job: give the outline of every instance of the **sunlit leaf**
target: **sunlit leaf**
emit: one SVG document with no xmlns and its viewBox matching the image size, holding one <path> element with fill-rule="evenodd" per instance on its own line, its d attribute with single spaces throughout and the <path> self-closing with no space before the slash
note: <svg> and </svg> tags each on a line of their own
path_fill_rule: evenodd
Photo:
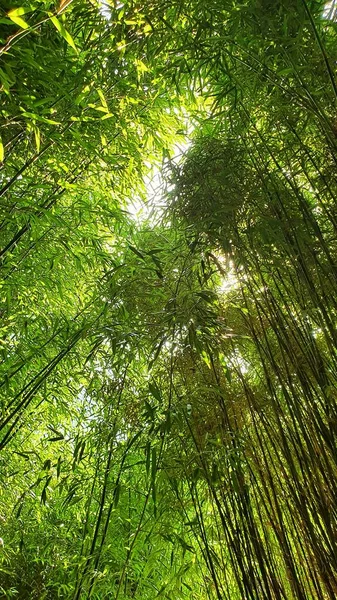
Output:
<svg viewBox="0 0 337 600">
<path fill-rule="evenodd" d="M 23 19 L 22 19 L 21 15 L 23 15 L 26 13 L 26 9 L 24 7 L 21 7 L 13 9 L 7 13 L 7 16 L 16 24 L 23 29 L 25 29 L 29 28 L 29 24 Z"/>
<path fill-rule="evenodd" d="M 51 21 L 62 36 L 69 45 L 77 52 L 78 52 L 77 48 L 73 39 L 69 32 L 66 29 L 60 21 L 56 16 L 50 16 Z"/>
</svg>

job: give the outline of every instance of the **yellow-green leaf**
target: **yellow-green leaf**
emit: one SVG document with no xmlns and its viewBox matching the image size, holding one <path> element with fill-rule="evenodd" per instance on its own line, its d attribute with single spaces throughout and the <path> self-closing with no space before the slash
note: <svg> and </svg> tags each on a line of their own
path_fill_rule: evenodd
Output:
<svg viewBox="0 0 337 600">
<path fill-rule="evenodd" d="M 41 152 L 40 151 L 40 129 L 39 131 L 38 127 L 34 126 L 34 131 L 35 141 L 37 153 Z"/>
<path fill-rule="evenodd" d="M 142 60 L 138 59 L 136 59 L 135 62 L 136 67 L 138 72 L 141 73 L 147 72 L 149 70 L 148 68 Z"/>
<path fill-rule="evenodd" d="M 7 16 L 16 24 L 23 29 L 25 29 L 29 28 L 29 24 L 23 19 L 22 20 L 21 15 L 25 14 L 26 11 L 24 7 L 18 7 L 20 8 L 13 9 L 7 13 Z"/>
<path fill-rule="evenodd" d="M 109 112 L 109 110 L 108 108 L 104 106 L 98 105 L 92 103 L 88 103 L 88 107 L 92 108 L 99 111 L 107 113 Z"/>
<path fill-rule="evenodd" d="M 56 16 L 50 16 L 50 19 L 56 28 L 69 45 L 77 52 L 78 52 L 77 48 L 73 39 L 69 32 L 68 32 Z"/>
<path fill-rule="evenodd" d="M 4 158 L 4 147 L 1 137 L 0 138 L 0 162 L 3 162 Z"/>
<path fill-rule="evenodd" d="M 108 109 L 108 106 L 104 95 L 102 90 L 99 88 L 97 88 L 97 92 L 101 100 L 103 106 L 107 109 Z"/>
</svg>

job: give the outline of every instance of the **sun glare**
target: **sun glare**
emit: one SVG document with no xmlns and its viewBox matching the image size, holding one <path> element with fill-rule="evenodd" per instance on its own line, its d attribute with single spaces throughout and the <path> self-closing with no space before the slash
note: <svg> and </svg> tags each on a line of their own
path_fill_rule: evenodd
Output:
<svg viewBox="0 0 337 600">
<path fill-rule="evenodd" d="M 337 16 L 337 1 L 335 0 L 330 0 L 325 4 L 323 12 L 323 18 L 326 19 L 335 21 Z"/>
<path fill-rule="evenodd" d="M 145 199 L 138 197 L 129 200 L 127 207 L 127 211 L 135 222 L 141 223 L 146 220 L 157 221 L 162 215 L 166 207 L 165 189 L 165 181 L 163 175 L 163 166 L 155 165 L 147 176 L 145 176 L 144 181 L 146 191 L 146 195 Z M 171 163 L 178 165 L 191 144 L 191 140 L 188 138 L 175 145 L 170 159 Z"/>
</svg>

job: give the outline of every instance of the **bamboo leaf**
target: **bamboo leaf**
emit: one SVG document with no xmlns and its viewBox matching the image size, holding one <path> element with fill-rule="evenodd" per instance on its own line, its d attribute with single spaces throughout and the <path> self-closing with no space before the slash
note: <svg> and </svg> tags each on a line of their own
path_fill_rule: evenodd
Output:
<svg viewBox="0 0 337 600">
<path fill-rule="evenodd" d="M 36 148 L 37 153 L 41 152 L 40 151 L 41 140 L 40 137 L 40 131 L 35 125 L 33 129 L 34 132 Z"/>
<path fill-rule="evenodd" d="M 137 256 L 143 260 L 146 260 L 144 254 L 143 254 L 135 247 L 129 244 L 128 246 L 133 253 Z"/>
<path fill-rule="evenodd" d="M 74 49 L 77 54 L 78 50 L 72 37 L 70 34 L 56 16 L 50 16 L 51 21 L 62 36 L 69 45 Z"/>
<path fill-rule="evenodd" d="M 26 13 L 26 9 L 23 7 L 18 7 L 20 8 L 13 9 L 7 13 L 7 16 L 16 24 L 23 29 L 29 29 L 29 24 L 20 16 Z"/>
</svg>

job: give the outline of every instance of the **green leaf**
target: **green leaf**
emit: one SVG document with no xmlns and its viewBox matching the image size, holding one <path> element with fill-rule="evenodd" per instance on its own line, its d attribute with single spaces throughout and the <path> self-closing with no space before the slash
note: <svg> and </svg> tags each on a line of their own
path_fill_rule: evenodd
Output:
<svg viewBox="0 0 337 600">
<path fill-rule="evenodd" d="M 102 105 L 106 110 L 108 113 L 108 107 L 107 102 L 104 95 L 102 90 L 99 88 L 97 88 L 97 92 L 101 100 L 102 104 Z"/>
<path fill-rule="evenodd" d="M 151 445 L 149 441 L 146 444 L 145 450 L 146 460 L 146 471 L 147 475 L 149 475 L 151 462 Z"/>
<path fill-rule="evenodd" d="M 115 509 L 117 506 L 119 501 L 121 488 L 120 484 L 118 483 L 115 488 L 114 491 L 113 497 L 114 505 Z"/>
<path fill-rule="evenodd" d="M 154 483 L 156 475 L 157 469 L 157 454 L 155 446 L 153 449 L 152 447 L 151 460 L 151 477 L 152 483 Z"/>
<path fill-rule="evenodd" d="M 203 290 L 195 293 L 198 296 L 204 300 L 208 303 L 212 303 L 216 300 L 217 296 L 216 293 L 210 290 Z"/>
<path fill-rule="evenodd" d="M 72 37 L 68 31 L 65 28 L 56 16 L 50 16 L 50 19 L 56 28 L 68 44 L 74 49 L 77 54 L 78 50 Z"/>
<path fill-rule="evenodd" d="M 26 459 L 26 460 L 30 458 L 29 455 L 22 452 L 16 451 L 15 454 L 17 454 L 22 457 Z"/>
<path fill-rule="evenodd" d="M 38 154 L 40 151 L 40 131 L 35 125 L 33 128 L 35 138 L 36 150 Z"/>
<path fill-rule="evenodd" d="M 61 470 L 61 466 L 62 462 L 61 456 L 58 457 L 57 466 L 57 478 L 59 478 Z"/>
<path fill-rule="evenodd" d="M 133 253 L 137 255 L 137 256 L 143 260 L 145 260 L 145 256 L 139 250 L 133 246 L 129 244 L 128 246 Z"/>
<path fill-rule="evenodd" d="M 161 400 L 162 400 L 160 391 L 155 381 L 151 381 L 153 382 L 149 382 L 149 390 L 151 394 L 157 401 L 161 402 Z"/>
<path fill-rule="evenodd" d="M 79 503 L 83 498 L 83 496 L 80 496 L 76 495 L 68 502 L 68 506 L 73 506 L 75 504 Z"/>
<path fill-rule="evenodd" d="M 16 24 L 23 29 L 25 29 L 29 28 L 29 24 L 23 19 L 19 16 L 25 14 L 26 11 L 24 7 L 18 7 L 20 8 L 13 9 L 7 13 L 7 16 Z"/>
</svg>

